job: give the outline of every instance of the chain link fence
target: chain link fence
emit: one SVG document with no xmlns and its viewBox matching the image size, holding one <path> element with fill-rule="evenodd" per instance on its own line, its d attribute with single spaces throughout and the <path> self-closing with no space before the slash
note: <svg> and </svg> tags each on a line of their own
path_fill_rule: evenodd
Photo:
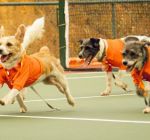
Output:
<svg viewBox="0 0 150 140">
<path fill-rule="evenodd" d="M 69 0 L 70 4 L 69 6 L 69 10 L 70 28 L 69 26 L 70 34 L 69 33 L 70 42 L 69 40 L 70 46 L 70 56 L 74 56 L 76 55 L 78 51 L 78 47 L 77 46 L 79 45 L 77 41 L 82 38 L 96 37 L 98 38 L 102 37 L 103 38 L 118 38 L 129 35 L 145 35 L 150 36 L 150 1 L 148 0 L 147 1 L 141 0 L 92 0 Z"/>
<path fill-rule="evenodd" d="M 84 38 L 90 37 L 115 38 L 119 38 L 130 34 L 141 35 L 146 35 L 150 36 L 150 0 L 69 0 L 69 51 L 70 57 L 77 56 L 79 47 L 78 40 Z M 15 34 L 17 27 L 21 24 L 29 25 L 37 18 L 44 16 L 46 17 L 45 32 L 43 39 L 35 42 L 35 43 L 28 47 L 27 53 L 30 54 L 34 52 L 38 51 L 41 46 L 46 45 L 49 47 L 51 52 L 57 57 L 59 57 L 59 39 L 58 16 L 58 0 L 50 1 L 36 0 L 32 0 L 27 4 L 25 0 L 24 0 L 24 4 L 19 1 L 14 4 L 10 2 L 6 4 L 4 0 L 0 4 L 0 25 L 4 26 L 6 31 L 6 35 L 11 35 Z M 33 2 L 32 5 L 30 2 Z"/>
<path fill-rule="evenodd" d="M 50 1 L 46 3 L 43 1 L 38 1 L 32 0 L 32 3 L 31 1 L 29 2 L 26 1 L 22 2 L 13 2 L 15 1 L 9 2 L 0 2 L 0 25 L 3 25 L 5 29 L 5 34 L 8 35 L 14 35 L 16 31 L 18 26 L 21 24 L 25 24 L 26 26 L 31 25 L 34 20 L 43 16 L 45 16 L 45 31 L 44 35 L 42 39 L 36 41 L 27 48 L 27 53 L 30 54 L 31 54 L 38 51 L 43 45 L 47 45 L 52 53 L 53 54 L 57 57 L 59 57 L 59 39 L 58 20 L 58 2 Z"/>
</svg>

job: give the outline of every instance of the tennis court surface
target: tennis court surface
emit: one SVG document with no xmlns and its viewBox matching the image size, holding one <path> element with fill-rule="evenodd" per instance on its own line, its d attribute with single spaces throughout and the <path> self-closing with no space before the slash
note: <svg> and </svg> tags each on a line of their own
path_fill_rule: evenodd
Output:
<svg viewBox="0 0 150 140">
<path fill-rule="evenodd" d="M 136 96 L 134 92 L 125 93 L 122 89 L 117 87 L 113 86 L 113 90 L 111 95 L 107 97 L 101 97 L 99 93 L 105 89 L 105 74 L 102 72 L 89 72 L 87 73 L 70 73 L 66 74 L 68 80 L 71 93 L 75 98 L 76 106 L 72 107 L 67 104 L 66 100 L 62 94 L 53 86 L 49 86 L 41 84 L 37 84 L 35 87 L 39 92 L 41 96 L 45 99 L 52 105 L 62 110 L 58 111 L 53 111 L 47 107 L 45 103 L 39 99 L 39 97 L 30 89 L 28 89 L 28 93 L 26 93 L 26 98 L 25 103 L 28 109 L 28 113 L 19 113 L 19 107 L 17 103 L 12 105 L 4 106 L 0 106 L 0 140 L 28 140 L 26 139 L 35 140 L 45 140 L 49 139 L 54 140 L 108 140 L 127 140 L 140 140 L 144 138 L 149 140 L 150 124 L 150 114 L 143 114 L 142 110 L 145 106 L 142 98 Z M 131 89 L 134 89 L 131 78 L 127 75 L 122 79 L 128 83 Z M 8 92 L 7 86 L 1 89 L 1 97 Z"/>
</svg>

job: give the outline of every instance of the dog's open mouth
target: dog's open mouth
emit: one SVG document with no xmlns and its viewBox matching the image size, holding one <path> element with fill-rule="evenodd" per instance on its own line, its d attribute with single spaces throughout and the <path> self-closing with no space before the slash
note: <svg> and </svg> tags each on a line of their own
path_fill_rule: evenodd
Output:
<svg viewBox="0 0 150 140">
<path fill-rule="evenodd" d="M 7 54 L 9 55 L 1 55 L 1 57 L 0 58 L 2 63 L 6 62 L 12 55 L 12 53 Z"/>
<path fill-rule="evenodd" d="M 93 55 L 89 55 L 85 60 L 85 63 L 83 64 L 89 65 L 91 62 L 94 56 Z"/>
<path fill-rule="evenodd" d="M 135 66 L 136 63 L 132 64 L 134 65 L 127 66 L 127 71 L 130 72 L 132 71 Z"/>
</svg>

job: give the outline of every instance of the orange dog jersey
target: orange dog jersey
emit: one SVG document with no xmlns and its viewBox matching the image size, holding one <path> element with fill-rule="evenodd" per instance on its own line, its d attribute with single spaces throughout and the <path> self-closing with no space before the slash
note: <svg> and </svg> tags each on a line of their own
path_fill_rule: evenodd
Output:
<svg viewBox="0 0 150 140">
<path fill-rule="evenodd" d="M 148 56 L 148 61 L 146 62 L 144 66 L 140 71 L 136 69 L 133 69 L 131 73 L 131 74 L 133 78 L 133 80 L 135 84 L 136 85 L 140 88 L 144 90 L 144 84 L 142 80 L 149 81 L 150 83 L 150 59 Z M 148 48 L 148 54 L 150 57 L 150 48 Z"/>
<path fill-rule="evenodd" d="M 106 55 L 102 62 L 103 66 L 104 64 L 104 68 L 108 73 L 108 71 L 112 71 L 112 67 L 116 67 L 122 70 L 126 69 L 124 65 L 122 64 L 122 60 L 123 58 L 121 53 L 123 49 L 124 45 L 123 41 L 119 39 L 113 39 L 115 40 L 108 39 L 107 41 L 106 39 L 108 46 L 106 51 Z"/>
<path fill-rule="evenodd" d="M 21 63 L 20 63 L 15 67 L 11 69 L 7 70 L 1 66 L 0 69 L 0 84 L 2 84 L 2 86 L 5 82 L 6 83 L 10 89 L 14 88 L 18 90 L 24 89 L 23 88 L 28 86 L 35 82 L 41 75 L 43 72 L 43 67 L 41 63 L 36 59 L 30 56 L 25 55 Z"/>
</svg>

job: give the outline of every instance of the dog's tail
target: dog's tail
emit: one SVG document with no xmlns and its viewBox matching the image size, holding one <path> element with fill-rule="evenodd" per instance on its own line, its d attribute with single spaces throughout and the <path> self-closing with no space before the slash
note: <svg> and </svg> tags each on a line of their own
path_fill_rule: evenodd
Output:
<svg viewBox="0 0 150 140">
<path fill-rule="evenodd" d="M 33 43 L 36 39 L 40 39 L 43 35 L 44 31 L 44 21 L 45 21 L 44 17 L 43 17 L 36 19 L 31 26 L 28 26 L 26 30 L 22 45 L 25 50 L 31 43 Z"/>
</svg>

